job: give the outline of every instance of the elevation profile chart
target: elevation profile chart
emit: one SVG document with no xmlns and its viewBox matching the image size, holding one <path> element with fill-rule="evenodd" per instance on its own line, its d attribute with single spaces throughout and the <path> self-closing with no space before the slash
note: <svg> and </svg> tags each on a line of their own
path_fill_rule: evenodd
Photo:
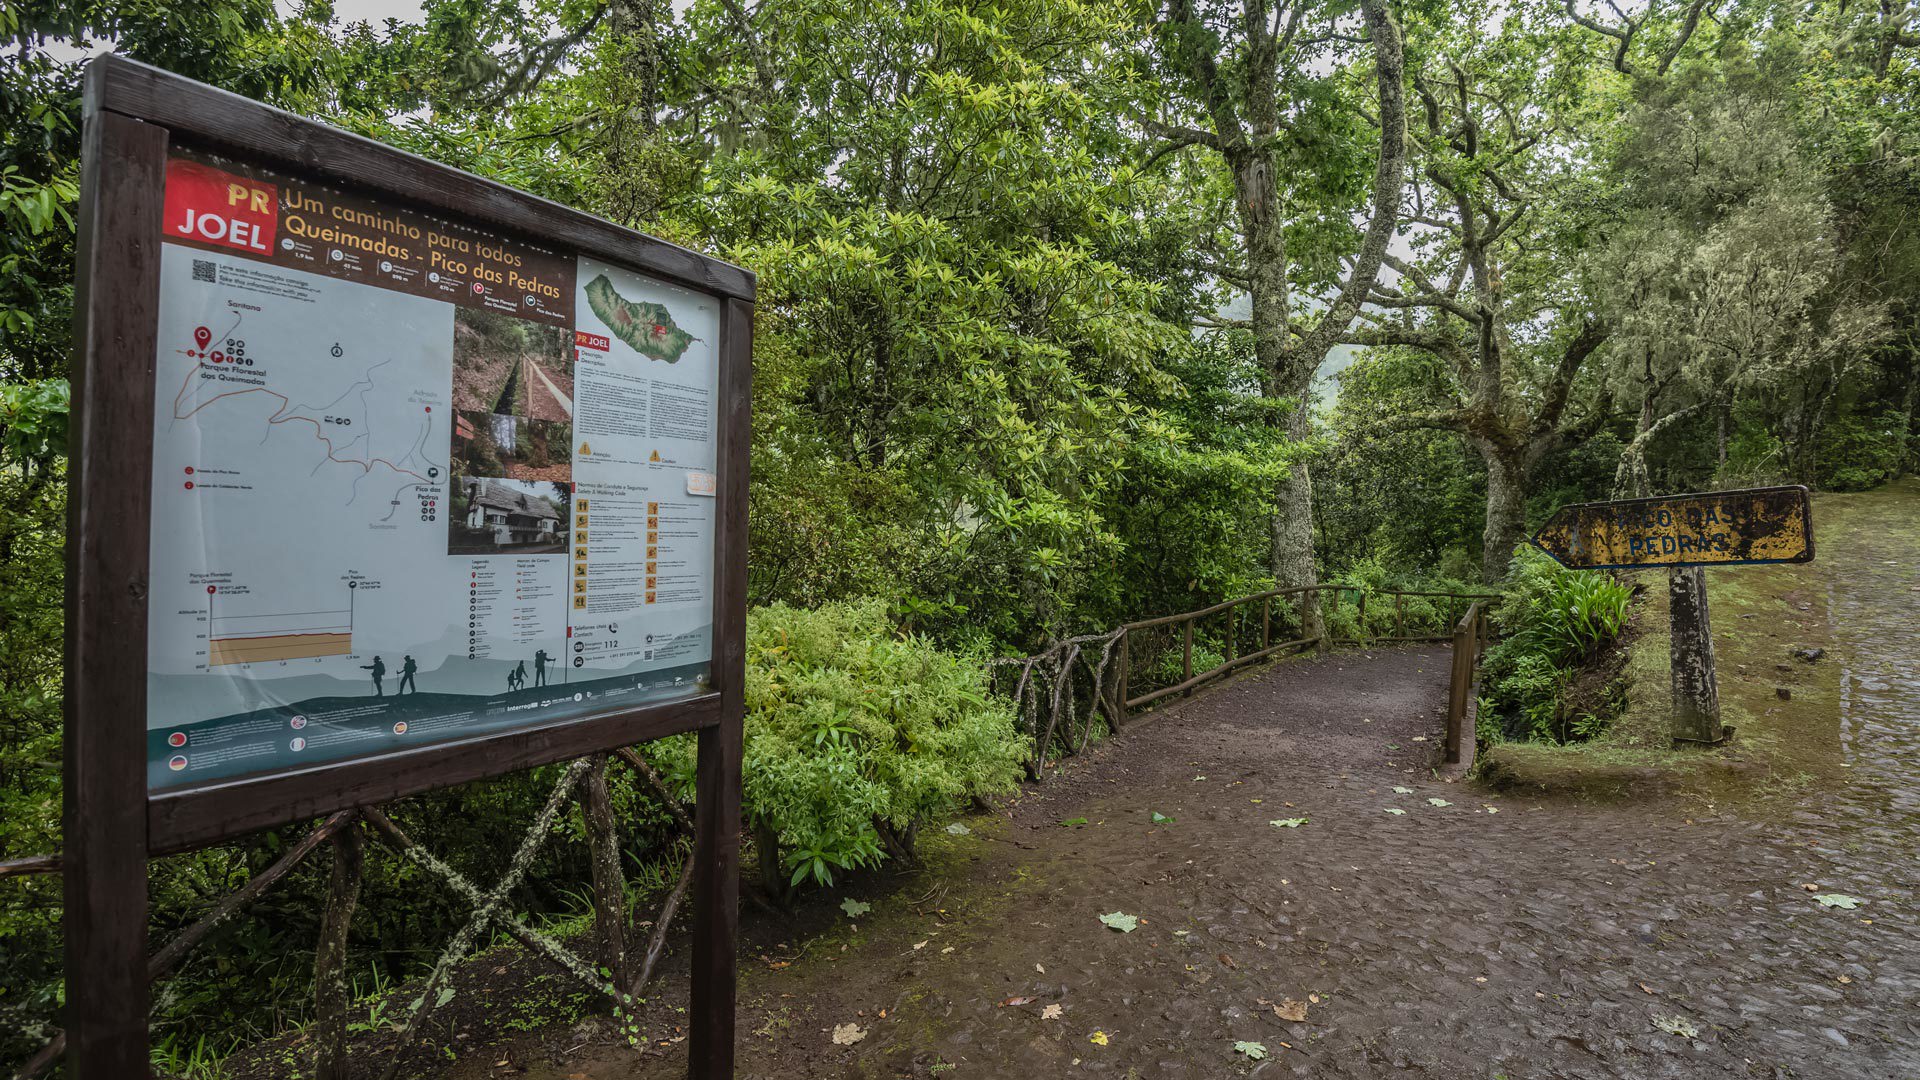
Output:
<svg viewBox="0 0 1920 1080">
<path fill-rule="evenodd" d="M 216 591 L 209 592 L 209 666 L 216 666 L 347 655 L 352 653 L 352 609 L 257 613 L 222 613 Z"/>
</svg>

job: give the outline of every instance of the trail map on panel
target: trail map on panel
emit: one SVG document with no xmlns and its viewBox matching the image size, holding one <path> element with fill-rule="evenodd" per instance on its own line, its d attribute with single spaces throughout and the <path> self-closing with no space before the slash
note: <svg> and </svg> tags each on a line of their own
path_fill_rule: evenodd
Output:
<svg viewBox="0 0 1920 1080">
<path fill-rule="evenodd" d="M 696 690 L 708 675 L 711 652 L 714 434 L 718 322 L 714 302 L 634 274 L 230 162 L 182 152 L 169 162 L 155 402 L 148 733 L 150 786 L 163 787 L 288 768 L 595 713 Z"/>
</svg>

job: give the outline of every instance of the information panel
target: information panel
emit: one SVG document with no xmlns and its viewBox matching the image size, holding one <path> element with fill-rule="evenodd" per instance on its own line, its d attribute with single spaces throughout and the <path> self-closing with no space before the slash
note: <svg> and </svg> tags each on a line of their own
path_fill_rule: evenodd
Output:
<svg viewBox="0 0 1920 1080">
<path fill-rule="evenodd" d="M 259 167 L 175 147 L 166 164 L 153 442 L 147 733 L 150 790 L 277 771 L 614 710 L 704 690 L 712 672 L 719 319 L 718 301 L 616 266 Z"/>
</svg>

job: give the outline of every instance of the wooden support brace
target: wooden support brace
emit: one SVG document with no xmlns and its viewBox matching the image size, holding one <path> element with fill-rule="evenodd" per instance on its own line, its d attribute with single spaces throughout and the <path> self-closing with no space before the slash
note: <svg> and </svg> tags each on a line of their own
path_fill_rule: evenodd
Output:
<svg viewBox="0 0 1920 1080">
<path fill-rule="evenodd" d="M 627 985 L 626 902 L 626 882 L 621 862 L 619 838 L 606 779 L 607 756 L 597 754 L 583 779 L 581 804 L 590 854 L 596 962 L 607 971 L 612 982 L 619 986 Z"/>
<path fill-rule="evenodd" d="M 364 839 L 358 828 L 342 827 L 329 834 L 334 859 L 314 965 L 315 1021 L 311 1028 L 316 1045 L 315 1080 L 351 1080 L 348 1032 L 349 989 L 346 979 L 350 925 L 357 905 L 364 876 Z"/>
</svg>

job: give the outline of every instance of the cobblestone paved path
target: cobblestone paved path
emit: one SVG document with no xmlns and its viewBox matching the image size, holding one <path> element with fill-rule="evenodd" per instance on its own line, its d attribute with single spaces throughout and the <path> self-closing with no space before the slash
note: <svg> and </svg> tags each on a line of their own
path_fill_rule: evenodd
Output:
<svg viewBox="0 0 1920 1080">
<path fill-rule="evenodd" d="M 968 818 L 968 835 L 936 835 L 928 871 L 889 878 L 860 893 L 875 909 L 854 924 L 823 898 L 813 916 L 820 932 L 777 940 L 762 932 L 742 990 L 743 1077 L 1175 1077 L 1656 1078 L 1920 1078 L 1920 936 L 1913 903 L 1920 832 L 1920 597 L 1911 548 L 1876 542 L 1871 522 L 1855 522 L 1856 544 L 1827 544 L 1806 586 L 1824 591 L 1843 677 L 1844 775 L 1837 791 L 1808 790 L 1796 810 L 1764 821 L 1673 800 L 1642 804 L 1494 796 L 1432 775 L 1447 667 L 1440 649 L 1385 650 L 1279 664 L 1141 722 L 1002 814 Z M 670 1077 L 684 1066 L 671 1047 L 649 1057 L 586 1050 L 538 1077 Z M 1866 900 L 1856 911 L 1820 906 L 1805 885 Z M 1140 918 L 1133 933 L 1111 931 L 1097 917 L 1117 911 Z M 1236 1041 L 1262 1042 L 1271 1056 L 1258 1062 L 1234 1051 Z M 829 1033 L 848 1023 L 863 1037 L 837 1046 Z"/>
</svg>

